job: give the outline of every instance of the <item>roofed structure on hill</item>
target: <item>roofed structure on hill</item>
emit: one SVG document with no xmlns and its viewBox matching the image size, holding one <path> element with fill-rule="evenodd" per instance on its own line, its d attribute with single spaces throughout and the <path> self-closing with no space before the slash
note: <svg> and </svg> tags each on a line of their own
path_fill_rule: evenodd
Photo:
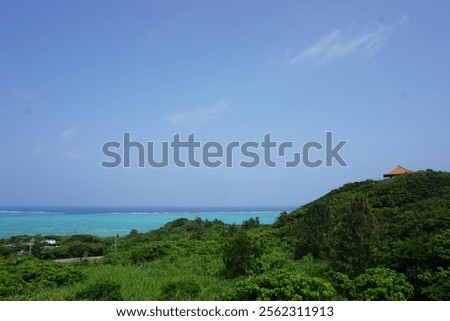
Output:
<svg viewBox="0 0 450 321">
<path fill-rule="evenodd" d="M 413 171 L 410 170 L 403 167 L 399 165 L 396 168 L 389 172 L 383 175 L 384 178 L 390 178 L 395 176 L 404 174 L 408 173 L 412 173 Z"/>
</svg>

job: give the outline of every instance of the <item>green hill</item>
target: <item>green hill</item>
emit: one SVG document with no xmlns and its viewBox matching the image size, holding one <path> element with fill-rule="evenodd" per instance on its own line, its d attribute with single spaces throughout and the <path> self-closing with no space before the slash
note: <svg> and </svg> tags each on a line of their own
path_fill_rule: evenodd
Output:
<svg viewBox="0 0 450 321">
<path fill-rule="evenodd" d="M 414 288 L 413 299 L 449 299 L 450 287 L 450 173 L 425 170 L 378 181 L 370 180 L 347 184 L 330 192 L 317 200 L 303 206 L 290 213 L 283 213 L 274 225 L 282 238 L 286 239 L 295 246 L 295 254 L 298 259 L 310 252 L 317 258 L 330 261 L 334 270 L 355 278 L 369 268 L 387 268 L 405 275 Z"/>
<path fill-rule="evenodd" d="M 318 202 L 326 202 L 334 212 L 338 215 L 349 206 L 353 198 L 356 193 L 366 193 L 369 201 L 372 207 L 375 211 L 382 209 L 403 210 L 411 210 L 418 211 L 437 208 L 449 210 L 450 206 L 450 173 L 430 170 L 425 170 L 398 176 L 390 179 L 378 180 L 368 180 L 360 182 L 348 183 L 330 192 L 316 200 L 301 207 L 288 214 L 292 218 L 301 217 L 304 212 L 310 207 Z"/>
</svg>

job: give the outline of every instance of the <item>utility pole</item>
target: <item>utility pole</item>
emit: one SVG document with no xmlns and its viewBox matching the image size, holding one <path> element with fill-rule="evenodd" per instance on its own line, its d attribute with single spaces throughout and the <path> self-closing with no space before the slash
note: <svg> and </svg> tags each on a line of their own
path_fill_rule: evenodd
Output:
<svg viewBox="0 0 450 321">
<path fill-rule="evenodd" d="M 31 257 L 33 249 L 33 248 L 35 241 L 35 240 L 36 239 L 32 238 L 29 243 L 29 253 L 28 253 Z"/>
<path fill-rule="evenodd" d="M 116 250 L 114 250 L 116 253 L 117 249 L 117 244 L 118 238 L 118 234 L 116 234 L 115 241 L 114 249 Z"/>
</svg>

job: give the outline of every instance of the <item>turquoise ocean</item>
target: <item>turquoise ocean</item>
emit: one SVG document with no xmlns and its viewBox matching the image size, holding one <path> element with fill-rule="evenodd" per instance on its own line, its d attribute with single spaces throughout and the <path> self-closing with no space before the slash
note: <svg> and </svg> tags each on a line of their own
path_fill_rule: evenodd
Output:
<svg viewBox="0 0 450 321">
<path fill-rule="evenodd" d="M 88 234 L 102 236 L 126 235 L 133 229 L 143 232 L 160 228 L 167 223 L 180 218 L 186 218 L 192 220 L 198 217 L 204 220 L 220 220 L 228 224 L 240 224 L 246 219 L 259 217 L 261 224 L 272 224 L 282 211 L 291 211 L 293 207 L 286 207 L 274 207 L 254 208 L 248 207 L 236 208 L 175 208 L 153 207 L 0 207 L 0 238 L 7 238 L 18 235 L 61 235 Z"/>
</svg>

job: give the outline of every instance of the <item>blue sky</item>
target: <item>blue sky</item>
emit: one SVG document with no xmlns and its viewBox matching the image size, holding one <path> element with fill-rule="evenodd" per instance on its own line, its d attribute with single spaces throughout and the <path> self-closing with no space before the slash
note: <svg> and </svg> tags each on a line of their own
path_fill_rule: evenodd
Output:
<svg viewBox="0 0 450 321">
<path fill-rule="evenodd" d="M 450 42 L 448 38 L 450 5 L 447 1 L 411 2 L 407 1 L 186 1 L 0 1 L 0 205 L 117 205 L 182 206 L 302 205 L 347 182 L 379 178 L 398 164 L 413 170 L 432 169 L 450 171 L 450 139 L 448 122 L 450 118 Z M 143 142 L 170 140 L 177 133 L 186 138 L 191 132 L 202 142 L 215 140 L 225 144 L 231 141 L 261 140 L 269 131 L 275 141 L 293 141 L 298 150 L 309 140 L 324 141 L 326 131 L 332 131 L 336 140 L 348 140 L 341 154 L 349 166 L 283 168 L 261 165 L 256 168 L 162 168 L 102 168 L 102 145 L 109 140 L 121 141 L 123 132 L 130 132 L 133 139 Z"/>
</svg>

